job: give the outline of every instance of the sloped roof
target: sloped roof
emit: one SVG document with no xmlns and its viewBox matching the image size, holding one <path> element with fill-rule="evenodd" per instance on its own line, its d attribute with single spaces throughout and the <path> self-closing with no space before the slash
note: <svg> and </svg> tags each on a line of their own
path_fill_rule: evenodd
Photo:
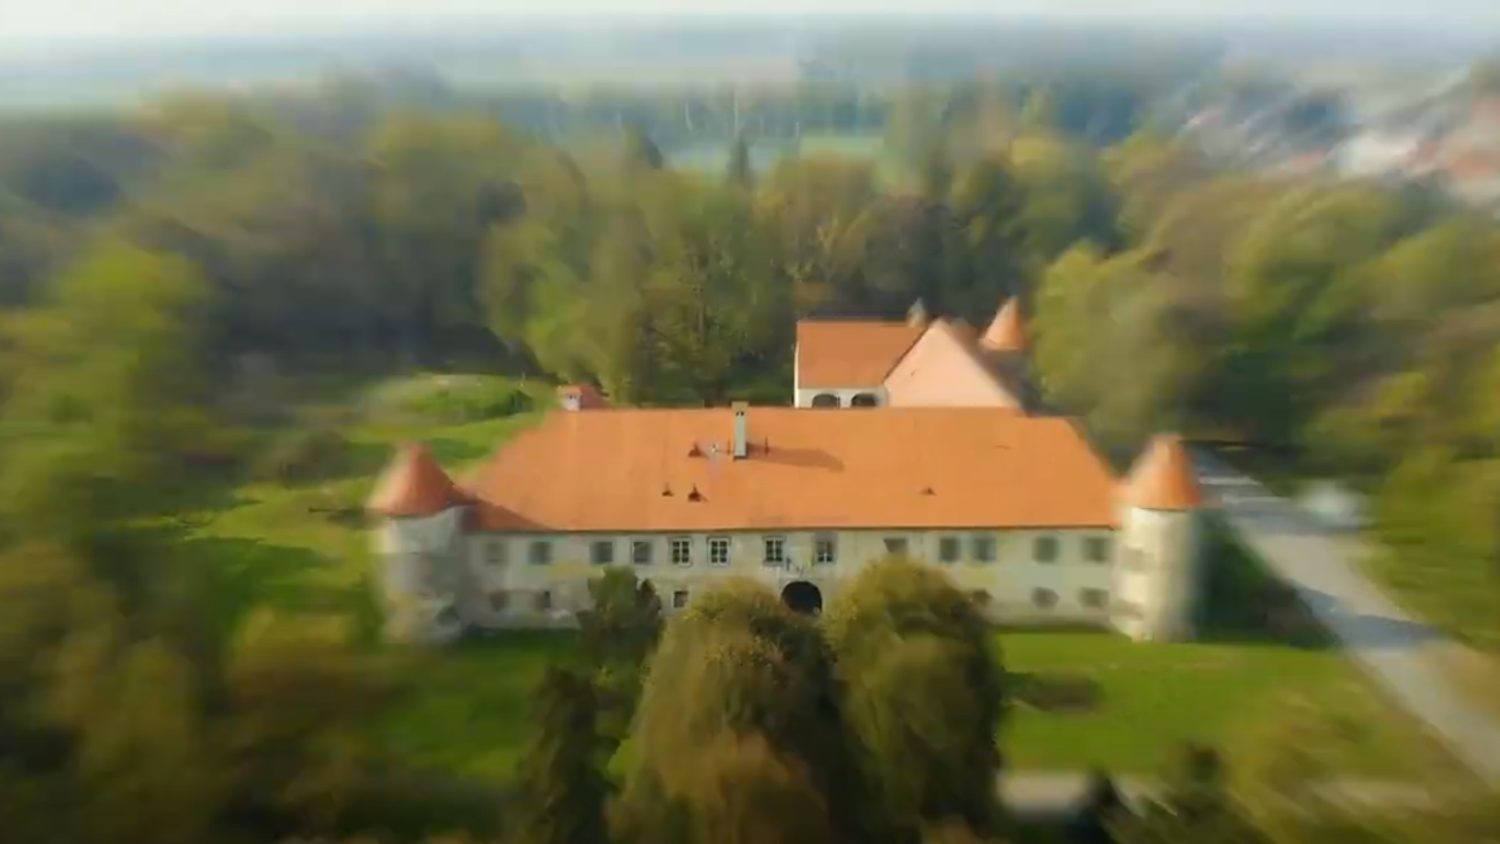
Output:
<svg viewBox="0 0 1500 844">
<path fill-rule="evenodd" d="M 730 457 L 734 412 L 718 408 L 685 410 L 611 409 L 588 413 L 555 413 L 499 450 L 469 483 L 468 492 L 476 501 L 475 525 L 480 530 L 646 532 L 733 530 L 991 528 L 1111 526 L 1115 523 L 1114 481 L 1103 463 L 1068 419 L 1028 417 L 1000 408 L 888 408 L 856 412 L 834 409 L 750 408 L 747 416 L 749 457 L 736 461 Z"/>
<path fill-rule="evenodd" d="M 1145 452 L 1137 461 L 1124 488 L 1126 502 L 1138 508 L 1158 510 L 1190 510 L 1200 507 L 1203 501 L 1195 470 L 1190 456 L 1178 435 L 1160 435 L 1152 440 Z"/>
<path fill-rule="evenodd" d="M 798 321 L 796 328 L 798 383 L 804 389 L 878 386 L 926 329 L 925 325 L 869 321 Z"/>
<path fill-rule="evenodd" d="M 985 347 L 995 351 L 1018 352 L 1025 351 L 1027 347 L 1027 335 L 1017 299 L 1011 298 L 1004 302 L 982 337 L 981 344 Z"/>
<path fill-rule="evenodd" d="M 995 361 L 986 359 L 977 343 L 974 330 L 965 324 L 939 319 L 932 326 L 902 358 L 883 383 L 891 405 L 909 407 L 1006 407 L 1020 410 L 1024 407 L 1023 395 L 1004 375 Z"/>
<path fill-rule="evenodd" d="M 400 447 L 378 480 L 366 504 L 367 511 L 380 515 L 396 517 L 431 516 L 467 500 L 439 465 L 427 447 L 420 444 L 407 444 Z"/>
<path fill-rule="evenodd" d="M 597 409 L 608 407 L 609 403 L 600 391 L 592 385 L 586 384 L 571 384 L 559 386 L 557 390 L 558 396 L 563 399 L 576 398 L 580 409 Z"/>
</svg>

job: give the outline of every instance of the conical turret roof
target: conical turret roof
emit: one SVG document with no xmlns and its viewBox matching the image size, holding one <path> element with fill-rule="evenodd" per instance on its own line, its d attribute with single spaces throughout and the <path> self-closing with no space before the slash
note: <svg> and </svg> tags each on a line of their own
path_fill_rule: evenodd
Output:
<svg viewBox="0 0 1500 844">
<path fill-rule="evenodd" d="M 1203 499 L 1191 458 L 1178 434 L 1164 434 L 1154 438 L 1143 455 L 1138 459 L 1125 485 L 1124 494 L 1127 503 L 1135 507 L 1156 510 L 1192 510 L 1202 506 Z"/>
<path fill-rule="evenodd" d="M 990 350 L 1010 352 L 1024 352 L 1027 347 L 1027 338 L 1019 304 L 1015 298 L 1009 298 L 1003 304 L 985 332 L 981 340 L 982 345 Z"/>
<path fill-rule="evenodd" d="M 394 517 L 431 516 L 463 502 L 464 497 L 437 462 L 427 446 L 413 443 L 401 446 L 380 477 L 366 505 L 368 512 Z"/>
</svg>

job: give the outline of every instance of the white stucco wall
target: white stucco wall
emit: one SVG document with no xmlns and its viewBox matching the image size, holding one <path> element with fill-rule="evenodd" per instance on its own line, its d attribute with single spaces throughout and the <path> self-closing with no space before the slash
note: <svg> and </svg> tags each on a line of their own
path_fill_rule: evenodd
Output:
<svg viewBox="0 0 1500 844">
<path fill-rule="evenodd" d="M 890 402 L 885 388 L 881 386 L 849 387 L 842 387 L 811 389 L 803 389 L 798 385 L 794 391 L 794 406 L 800 408 L 811 408 L 816 397 L 822 394 L 828 394 L 836 396 L 839 400 L 839 406 L 845 408 L 851 407 L 855 396 L 863 394 L 875 395 L 877 402 L 877 406 L 887 406 Z"/>
<path fill-rule="evenodd" d="M 1114 623 L 1119 630 L 1134 639 L 1162 641 L 1184 640 L 1192 637 L 1201 584 L 1201 569 L 1199 557 L 1200 529 L 1198 515 L 1193 512 L 1160 511 L 1126 508 L 1123 514 L 1116 564 Z"/>
<path fill-rule="evenodd" d="M 1102 529 L 1051 531 L 855 531 L 830 532 L 794 531 L 770 535 L 783 537 L 791 569 L 764 564 L 764 532 L 727 532 L 720 534 L 476 534 L 467 538 L 468 562 L 475 589 L 459 603 L 467 623 L 491 627 L 551 626 L 571 623 L 570 614 L 587 606 L 587 581 L 607 567 L 590 563 L 592 542 L 612 541 L 615 566 L 631 566 L 639 576 L 652 582 L 670 614 L 677 591 L 686 591 L 689 603 L 693 595 L 724 576 L 735 575 L 761 580 L 779 591 L 788 583 L 803 579 L 818 586 L 826 603 L 836 595 L 841 581 L 859 571 L 862 566 L 886 555 L 886 538 L 906 538 L 909 555 L 945 569 L 964 590 L 988 593 L 987 607 L 996 621 L 1107 624 L 1112 584 L 1113 531 Z M 816 538 L 831 535 L 837 543 L 837 560 L 830 565 L 812 562 Z M 730 540 L 730 564 L 721 566 L 709 564 L 709 536 L 724 536 Z M 677 535 L 690 539 L 693 555 L 691 566 L 671 563 L 669 541 Z M 972 561 L 972 540 L 979 535 L 996 539 L 994 562 Z M 1055 562 L 1034 560 L 1035 539 L 1045 536 L 1058 541 Z M 631 563 L 631 541 L 650 541 L 654 553 L 650 565 Z M 952 563 L 938 562 L 942 537 L 959 539 L 960 559 Z M 551 562 L 540 566 L 528 560 L 533 541 L 551 543 Z M 1105 563 L 1087 560 L 1088 539 L 1106 540 Z M 1056 597 L 1055 607 L 1043 608 L 1033 602 L 1036 589 L 1050 590 Z M 1102 606 L 1088 607 L 1083 590 L 1101 591 Z M 536 598 L 543 592 L 550 593 L 550 610 L 539 609 Z M 503 595 L 501 609 L 492 606 L 491 595 Z M 491 557 L 491 548 L 502 549 L 500 558 Z"/>
</svg>

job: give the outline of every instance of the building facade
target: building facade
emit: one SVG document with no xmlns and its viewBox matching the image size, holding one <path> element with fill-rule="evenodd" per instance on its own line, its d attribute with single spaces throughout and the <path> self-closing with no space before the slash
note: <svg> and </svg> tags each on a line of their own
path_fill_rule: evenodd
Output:
<svg viewBox="0 0 1500 844">
<path fill-rule="evenodd" d="M 610 567 L 628 567 L 654 586 L 668 613 L 679 611 L 715 582 L 730 574 L 763 581 L 797 609 L 815 613 L 865 566 L 886 556 L 904 556 L 943 568 L 996 623 L 1112 626 L 1136 639 L 1177 639 L 1191 636 L 1200 580 L 1199 495 L 1189 456 L 1175 436 L 1156 439 L 1127 479 L 1116 479 L 1071 419 L 1025 413 L 983 353 L 1016 354 L 1023 348 L 1017 315 L 1003 313 L 978 339 L 956 324 L 833 323 L 799 335 L 799 372 L 812 373 L 814 399 L 806 402 L 799 382 L 797 408 L 614 409 L 592 388 L 562 387 L 557 410 L 498 450 L 473 476 L 457 484 L 422 445 L 402 447 L 369 498 L 386 599 L 388 636 L 401 641 L 445 642 L 469 628 L 568 626 L 589 603 L 588 581 Z M 874 410 L 852 413 L 843 393 L 874 396 Z M 960 392 L 991 399 L 970 407 L 944 402 Z M 836 349 L 835 338 L 854 342 L 862 352 Z M 841 397 L 838 406 L 814 400 L 827 391 Z M 923 396 L 909 405 L 888 401 L 892 397 Z"/>
</svg>

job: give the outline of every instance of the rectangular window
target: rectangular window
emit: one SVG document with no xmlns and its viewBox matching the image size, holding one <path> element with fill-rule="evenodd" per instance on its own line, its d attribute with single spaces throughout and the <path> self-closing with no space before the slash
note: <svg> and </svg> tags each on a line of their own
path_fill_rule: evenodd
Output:
<svg viewBox="0 0 1500 844">
<path fill-rule="evenodd" d="M 972 538 L 971 557 L 974 562 L 981 563 L 989 563 L 996 560 L 996 539 L 992 536 L 976 536 Z"/>
<path fill-rule="evenodd" d="M 1084 552 L 1086 561 L 1097 563 L 1108 563 L 1110 553 L 1110 540 L 1105 537 L 1089 537 L 1084 540 Z"/>
<path fill-rule="evenodd" d="M 1058 552 L 1058 539 L 1053 536 L 1044 536 L 1035 538 L 1033 545 L 1033 556 L 1036 561 L 1046 563 L 1056 562 Z"/>
<path fill-rule="evenodd" d="M 768 536 L 763 538 L 763 546 L 764 552 L 763 559 L 764 565 L 775 566 L 784 565 L 786 561 L 785 546 L 785 538 L 780 536 Z"/>
<path fill-rule="evenodd" d="M 831 565 L 837 562 L 837 537 L 831 534 L 819 535 L 815 538 L 815 563 L 819 565 Z"/>
<path fill-rule="evenodd" d="M 677 590 L 673 592 L 672 601 L 672 606 L 676 609 L 681 609 L 687 606 L 689 594 L 687 590 Z"/>
<path fill-rule="evenodd" d="M 1040 609 L 1052 609 L 1057 603 L 1058 598 L 1056 593 L 1051 590 L 1038 588 L 1033 590 L 1032 599 L 1033 605 Z"/>
<path fill-rule="evenodd" d="M 731 545 L 729 537 L 717 536 L 708 539 L 709 551 L 709 564 L 713 566 L 727 566 L 730 562 Z"/>
<path fill-rule="evenodd" d="M 684 537 L 675 537 L 670 540 L 670 553 L 672 563 L 679 566 L 692 566 L 692 542 L 690 538 Z"/>
<path fill-rule="evenodd" d="M 529 547 L 528 558 L 531 564 L 536 565 L 549 565 L 552 561 L 552 542 L 545 540 L 537 540 L 532 542 Z"/>
<path fill-rule="evenodd" d="M 591 545 L 591 563 L 595 565 L 607 565 L 614 563 L 614 555 L 615 545 L 613 541 L 609 540 L 594 541 Z"/>
<path fill-rule="evenodd" d="M 493 566 L 504 566 L 508 561 L 508 545 L 505 540 L 497 539 L 489 539 L 485 545 L 485 559 L 487 564 Z"/>
<path fill-rule="evenodd" d="M 552 592 L 548 591 L 542 591 L 535 594 L 535 610 L 544 612 L 549 611 L 553 608 Z"/>
<path fill-rule="evenodd" d="M 940 537 L 939 544 L 939 561 L 945 563 L 953 563 L 957 562 L 960 556 L 960 543 L 958 537 L 945 537 Z"/>
<path fill-rule="evenodd" d="M 1107 591 L 1102 589 L 1084 589 L 1080 591 L 1080 603 L 1085 607 L 1092 609 L 1104 609 L 1108 604 L 1109 595 Z"/>
<path fill-rule="evenodd" d="M 631 544 L 631 559 L 633 564 L 639 566 L 651 565 L 653 561 L 653 552 L 654 546 L 652 542 L 648 540 L 633 540 Z"/>
<path fill-rule="evenodd" d="M 908 552 L 908 540 L 903 537 L 888 537 L 884 539 L 884 545 L 887 555 L 896 556 L 906 556 Z"/>
</svg>

